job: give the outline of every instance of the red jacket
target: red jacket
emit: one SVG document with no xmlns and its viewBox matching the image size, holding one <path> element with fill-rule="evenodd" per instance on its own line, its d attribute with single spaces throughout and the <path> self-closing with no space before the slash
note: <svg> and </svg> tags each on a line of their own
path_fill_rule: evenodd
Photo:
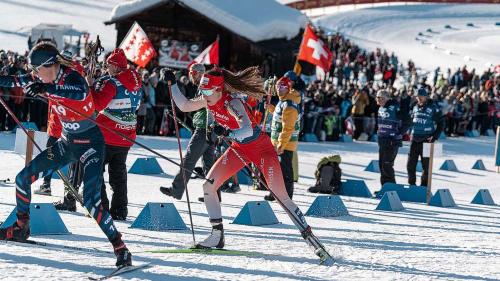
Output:
<svg viewBox="0 0 500 281">
<path fill-rule="evenodd" d="M 101 87 L 92 91 L 96 109 L 99 113 L 96 119 L 101 128 L 104 138 L 106 144 L 115 146 L 130 147 L 133 143 L 125 139 L 117 134 L 110 131 L 109 129 L 120 133 L 135 141 L 136 136 L 136 110 L 142 95 L 141 87 L 142 83 L 139 75 L 135 70 L 127 69 L 114 77 L 106 76 L 100 80 L 104 82 Z"/>
</svg>

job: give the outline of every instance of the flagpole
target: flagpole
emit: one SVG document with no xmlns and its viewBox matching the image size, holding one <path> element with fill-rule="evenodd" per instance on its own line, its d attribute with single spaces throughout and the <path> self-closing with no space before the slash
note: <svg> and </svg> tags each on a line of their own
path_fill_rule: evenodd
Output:
<svg viewBox="0 0 500 281">
<path fill-rule="evenodd" d="M 299 63 L 299 59 L 298 59 L 302 45 L 304 41 L 304 33 L 306 32 L 307 26 L 311 23 L 309 22 L 307 23 L 302 36 L 301 42 L 299 46 L 299 50 L 296 57 L 296 61 L 294 67 L 294 71 L 298 77 L 300 75 L 302 68 L 300 64 Z"/>
</svg>

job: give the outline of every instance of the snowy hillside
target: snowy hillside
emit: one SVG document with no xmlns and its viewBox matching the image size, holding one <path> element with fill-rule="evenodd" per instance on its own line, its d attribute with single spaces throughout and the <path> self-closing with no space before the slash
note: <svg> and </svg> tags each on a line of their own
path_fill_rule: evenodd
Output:
<svg viewBox="0 0 500 281">
<path fill-rule="evenodd" d="M 114 48 L 116 40 L 116 32 L 113 26 L 105 26 L 103 22 L 107 20 L 114 6 L 123 1 L 119 0 L 11 0 L 0 0 L 0 16 L 1 20 L 0 33 L 0 49 L 11 50 L 22 52 L 27 50 L 27 42 L 30 29 L 40 23 L 63 24 L 72 24 L 75 29 L 89 32 L 92 40 L 99 34 L 104 47 L 109 50 Z"/>
<path fill-rule="evenodd" d="M 474 139 L 461 138 L 444 141 L 444 155 L 435 159 L 433 184 L 437 188 L 449 188 L 458 204 L 457 208 L 438 208 L 415 203 L 404 203 L 406 210 L 399 212 L 374 211 L 379 200 L 341 196 L 351 215 L 337 218 L 307 218 L 314 231 L 339 260 L 333 268 L 318 266 L 316 257 L 306 246 L 292 223 L 276 203 L 270 204 L 282 224 L 257 227 L 230 224 L 246 201 L 261 200 L 266 193 L 243 186 L 240 194 L 222 194 L 222 208 L 227 230 L 226 245 L 228 249 L 251 251 L 261 253 L 254 256 L 221 256 L 193 254 L 152 254 L 147 250 L 183 248 L 191 245 L 190 231 L 155 232 L 128 228 L 147 202 L 173 202 L 158 191 L 159 185 L 169 185 L 177 168 L 163 160 L 158 161 L 167 174 L 158 176 L 145 176 L 129 174 L 129 221 L 117 223 L 138 264 L 150 261 L 153 266 L 143 271 L 130 273 L 114 280 L 350 280 L 500 280 L 500 266 L 500 206 L 471 205 L 470 201 L 479 188 L 489 188 L 496 202 L 500 202 L 500 175 L 493 172 L 494 138 L 483 137 Z M 102 276 L 113 267 L 114 259 L 110 245 L 94 222 L 83 215 L 83 210 L 79 208 L 80 213 L 59 213 L 72 235 L 32 237 L 37 241 L 44 241 L 52 246 L 46 247 L 0 242 L 0 272 L 5 280 L 88 280 L 88 276 Z M 364 167 L 377 156 L 377 145 L 373 143 L 356 143 L 300 144 L 300 180 L 296 187 L 295 199 L 304 213 L 316 196 L 304 191 L 314 180 L 313 172 L 319 157 L 339 152 L 343 158 L 342 168 L 344 178 L 365 179 L 372 192 L 378 189 L 378 174 L 363 171 Z M 13 134 L 0 134 L 0 179 L 13 178 L 23 165 L 24 159 L 12 152 L 14 139 Z M 177 143 L 173 138 L 141 137 L 139 140 L 178 161 Z M 192 205 L 197 240 L 203 239 L 210 230 L 204 205 L 196 201 Z M 0 185 L 0 222 L 12 211 L 15 202 L 15 189 L 12 184 Z M 408 148 L 403 146 L 396 161 L 397 180 L 402 183 L 406 182 L 406 163 Z M 33 195 L 33 202 L 53 202 L 62 198 L 62 183 L 55 179 L 52 197 Z M 192 180 L 189 185 L 191 200 L 202 195 L 202 180 Z M 454 159 L 461 173 L 437 170 L 445 159 Z M 134 147 L 129 155 L 128 168 L 135 159 L 150 154 L 141 149 Z M 185 199 L 174 202 L 184 221 L 189 223 Z M 470 169 L 477 158 L 483 159 L 489 171 L 479 171 Z M 83 249 L 66 249 L 75 246 Z"/>
<path fill-rule="evenodd" d="M 496 25 L 500 20 L 500 5 L 460 4 L 428 4 L 426 5 L 391 6 L 357 10 L 325 16 L 315 20 L 316 24 L 328 30 L 334 31 L 338 30 L 364 48 L 372 50 L 379 47 L 392 51 L 405 63 L 411 58 L 418 67 L 432 71 L 438 66 L 445 70 L 450 66 L 453 70 L 466 64 L 469 70 L 475 68 L 480 71 L 484 70 L 493 65 L 500 64 L 500 49 L 498 45 L 500 41 L 500 25 Z"/>
</svg>

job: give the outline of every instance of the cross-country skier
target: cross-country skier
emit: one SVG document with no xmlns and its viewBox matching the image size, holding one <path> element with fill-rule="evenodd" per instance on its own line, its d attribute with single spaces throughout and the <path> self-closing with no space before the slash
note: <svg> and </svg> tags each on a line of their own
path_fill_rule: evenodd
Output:
<svg viewBox="0 0 500 281">
<path fill-rule="evenodd" d="M 72 161 L 80 161 L 83 166 L 83 199 L 85 207 L 97 222 L 113 246 L 117 261 L 116 266 L 132 265 L 132 256 L 122 239 L 109 213 L 102 208 L 100 191 L 102 178 L 102 168 L 104 148 L 104 141 L 100 129 L 87 118 L 95 118 L 95 112 L 94 103 L 84 78 L 71 67 L 71 61 L 65 60 L 53 44 L 44 41 L 34 46 L 29 55 L 30 63 L 33 74 L 14 76 L 0 76 L 0 87 L 24 87 L 27 94 L 34 96 L 42 95 L 46 92 L 50 99 L 54 101 L 53 108 L 57 113 L 63 127 L 62 136 L 52 147 L 43 151 L 30 162 L 16 177 L 17 220 L 13 225 L 0 229 L 0 240 L 9 240 L 24 241 L 30 236 L 30 221 L 29 208 L 31 200 L 31 184 L 36 181 L 42 172 L 61 168 Z M 82 113 L 87 116 L 83 117 L 73 112 L 69 108 Z"/>
<path fill-rule="evenodd" d="M 213 127 L 213 132 L 217 135 L 231 140 L 230 148 L 214 163 L 206 178 L 213 179 L 213 184 L 206 180 L 203 186 L 205 203 L 212 227 L 212 232 L 205 240 L 197 244 L 197 248 L 224 248 L 224 235 L 221 208 L 216 192 L 225 181 L 244 167 L 246 163 L 254 163 L 264 175 L 267 185 L 281 204 L 293 221 L 301 231 L 302 236 L 310 243 L 313 236 L 311 229 L 297 205 L 291 200 L 286 191 L 280 165 L 276 151 L 268 135 L 262 132 L 260 128 L 251 116 L 249 108 L 244 104 L 241 95 L 246 95 L 260 99 L 264 94 L 263 83 L 257 67 L 251 67 L 237 73 L 233 73 L 224 69 L 215 68 L 205 73 L 202 77 L 199 88 L 202 94 L 202 98 L 188 100 L 181 94 L 177 86 L 174 73 L 167 69 L 162 69 L 160 79 L 171 82 L 172 88 L 172 94 L 179 107 L 188 107 L 194 110 L 206 107 L 216 123 Z M 323 248 L 318 246 L 319 241 L 315 240 L 316 253 L 330 264 L 333 260 Z"/>
<path fill-rule="evenodd" d="M 178 200 L 182 198 L 185 189 L 184 186 L 184 179 L 187 184 L 190 179 L 191 175 L 187 170 L 193 170 L 198 160 L 202 157 L 204 175 L 207 174 L 214 162 L 214 157 L 215 146 L 210 133 L 207 133 L 207 110 L 203 107 L 193 115 L 193 119 L 194 131 L 190 139 L 184 159 L 183 163 L 186 170 L 180 169 L 176 175 L 172 183 L 172 187 L 160 187 L 161 192 Z M 195 63 L 189 67 L 189 78 L 194 85 L 198 85 L 202 76 L 206 69 L 203 64 Z M 191 112 L 190 108 L 182 106 L 185 104 L 176 104 L 182 112 Z"/>
</svg>

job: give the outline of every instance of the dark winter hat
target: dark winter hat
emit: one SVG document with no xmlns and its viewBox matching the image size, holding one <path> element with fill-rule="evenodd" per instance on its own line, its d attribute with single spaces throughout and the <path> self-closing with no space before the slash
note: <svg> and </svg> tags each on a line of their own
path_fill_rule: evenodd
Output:
<svg viewBox="0 0 500 281">
<path fill-rule="evenodd" d="M 128 64 L 127 59 L 123 50 L 124 49 L 118 48 L 117 48 L 109 55 L 106 61 L 107 64 L 113 65 L 117 67 L 122 69 L 126 69 Z"/>
<path fill-rule="evenodd" d="M 417 96 L 422 96 L 427 97 L 429 96 L 427 90 L 424 88 L 419 88 L 417 94 Z"/>
<path fill-rule="evenodd" d="M 290 79 L 290 80 L 295 82 L 297 79 L 298 78 L 297 75 L 294 71 L 290 70 L 291 71 L 287 71 L 284 75 L 284 77 L 286 77 Z"/>
<path fill-rule="evenodd" d="M 38 67 L 43 66 L 45 67 L 50 66 L 58 62 L 58 58 L 59 52 L 56 47 L 52 44 L 47 42 L 41 42 L 33 47 L 31 51 L 28 56 L 29 58 L 29 63 L 34 67 Z"/>
</svg>

